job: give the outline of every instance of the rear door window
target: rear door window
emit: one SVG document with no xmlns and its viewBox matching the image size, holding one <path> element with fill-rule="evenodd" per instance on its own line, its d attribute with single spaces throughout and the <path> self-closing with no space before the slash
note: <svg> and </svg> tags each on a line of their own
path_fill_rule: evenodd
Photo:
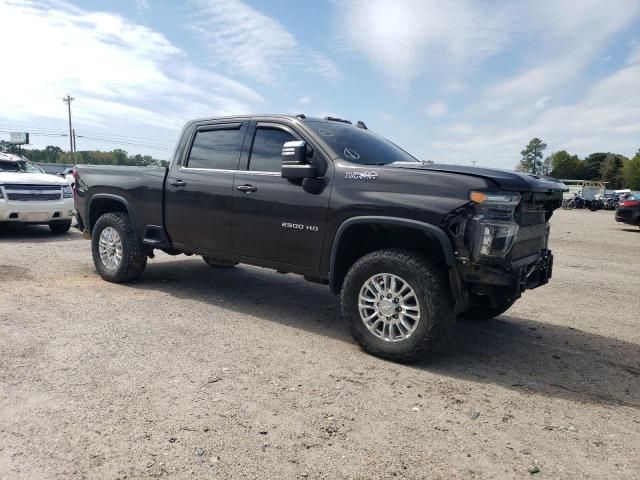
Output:
<svg viewBox="0 0 640 480">
<path fill-rule="evenodd" d="M 236 125 L 220 127 L 201 127 L 197 132 L 191 148 L 186 167 L 190 168 L 213 169 L 237 170 L 240 156 L 243 130 L 240 124 Z"/>
</svg>

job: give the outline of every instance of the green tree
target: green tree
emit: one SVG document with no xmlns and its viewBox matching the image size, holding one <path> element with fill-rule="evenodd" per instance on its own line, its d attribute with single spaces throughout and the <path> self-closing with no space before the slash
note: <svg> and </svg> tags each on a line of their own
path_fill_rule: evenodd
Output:
<svg viewBox="0 0 640 480">
<path fill-rule="evenodd" d="M 600 180 L 607 182 L 607 188 L 612 189 L 618 189 L 623 188 L 626 182 L 625 181 L 623 170 L 624 166 L 628 161 L 628 159 L 622 155 L 609 153 L 601 164 L 600 173 Z"/>
<path fill-rule="evenodd" d="M 626 185 L 626 186 L 632 190 L 640 190 L 640 148 L 634 157 L 634 158 L 626 162 L 623 168 L 623 173 Z"/>
<path fill-rule="evenodd" d="M 557 178 L 566 179 L 582 179 L 583 173 L 583 167 L 582 162 L 577 155 L 571 155 L 565 149 L 557 152 L 552 153 L 550 157 L 551 161 L 551 170 L 550 175 Z"/>
<path fill-rule="evenodd" d="M 121 149 L 113 149 L 112 154 L 115 160 L 115 164 L 120 165 L 127 165 L 128 155 L 126 151 Z"/>
<path fill-rule="evenodd" d="M 589 180 L 599 180 L 601 175 L 601 169 L 603 164 L 607 158 L 607 153 L 597 152 L 599 153 L 593 153 L 588 156 L 584 159 L 584 179 Z"/>
<path fill-rule="evenodd" d="M 524 150 L 521 151 L 522 158 L 518 167 L 518 170 L 535 174 L 544 174 L 545 167 L 543 159 L 543 152 L 548 146 L 536 137 L 531 140 Z"/>
</svg>

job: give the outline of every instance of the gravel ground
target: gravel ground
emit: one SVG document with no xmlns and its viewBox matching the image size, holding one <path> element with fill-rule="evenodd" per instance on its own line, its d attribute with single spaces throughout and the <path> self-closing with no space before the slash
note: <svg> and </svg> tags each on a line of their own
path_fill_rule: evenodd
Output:
<svg viewBox="0 0 640 480">
<path fill-rule="evenodd" d="M 395 364 L 366 355 L 353 342 L 339 317 L 337 301 L 325 287 L 304 282 L 301 278 L 246 266 L 228 270 L 211 269 L 198 258 L 159 256 L 149 264 L 142 280 L 129 286 L 108 284 L 95 275 L 88 244 L 77 232 L 55 237 L 44 227 L 0 229 L 0 478 L 330 478 L 640 478 L 640 286 L 640 230 L 615 223 L 612 212 L 559 211 L 552 221 L 552 245 L 556 258 L 552 283 L 528 293 L 506 314 L 492 322 L 459 322 L 449 351 L 415 366 Z"/>
</svg>

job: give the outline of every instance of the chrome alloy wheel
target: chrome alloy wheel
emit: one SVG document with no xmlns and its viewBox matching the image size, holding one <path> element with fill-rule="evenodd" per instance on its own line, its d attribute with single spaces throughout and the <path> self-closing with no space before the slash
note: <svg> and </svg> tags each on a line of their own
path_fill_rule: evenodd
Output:
<svg viewBox="0 0 640 480">
<path fill-rule="evenodd" d="M 122 241 L 117 231 L 111 227 L 107 227 L 100 233 L 98 249 L 100 257 L 103 264 L 110 269 L 116 269 L 120 265 L 122 258 Z"/>
<path fill-rule="evenodd" d="M 358 301 L 358 308 L 361 319 L 371 333 L 382 340 L 390 342 L 398 342 L 406 340 L 415 332 L 420 320 L 420 307 L 417 295 L 412 287 L 403 279 L 399 276 L 387 273 L 381 273 L 370 277 L 361 288 Z"/>
</svg>

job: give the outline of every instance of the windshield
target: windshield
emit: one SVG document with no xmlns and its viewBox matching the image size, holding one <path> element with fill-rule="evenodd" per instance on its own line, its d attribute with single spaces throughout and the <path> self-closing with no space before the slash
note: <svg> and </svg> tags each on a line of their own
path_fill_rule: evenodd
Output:
<svg viewBox="0 0 640 480">
<path fill-rule="evenodd" d="M 318 134 L 339 157 L 351 162 L 366 165 L 383 165 L 398 162 L 420 163 L 415 158 L 388 140 L 368 130 L 341 123 L 324 121 L 308 121 L 304 122 Z"/>
<path fill-rule="evenodd" d="M 0 171 L 5 172 L 30 173 L 44 173 L 44 171 L 39 167 L 25 160 L 13 161 L 4 161 L 0 160 Z"/>
</svg>

